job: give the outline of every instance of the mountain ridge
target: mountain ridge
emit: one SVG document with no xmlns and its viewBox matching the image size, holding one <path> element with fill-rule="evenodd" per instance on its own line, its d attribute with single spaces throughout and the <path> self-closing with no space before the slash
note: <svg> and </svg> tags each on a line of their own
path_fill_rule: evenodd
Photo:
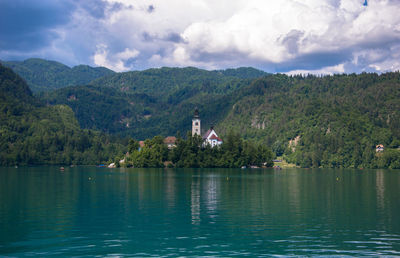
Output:
<svg viewBox="0 0 400 258">
<path fill-rule="evenodd" d="M 40 59 L 41 58 L 32 58 L 22 61 L 0 61 L 5 66 L 10 68 L 25 80 L 33 92 L 48 91 L 68 86 L 88 84 L 91 81 L 98 78 L 115 73 L 114 71 L 104 67 L 91 67 L 87 65 L 80 65 L 72 67 L 72 68 L 56 61 Z"/>
<path fill-rule="evenodd" d="M 190 130 L 191 121 L 195 107 L 199 108 L 204 130 L 213 124 L 222 137 L 230 132 L 238 133 L 248 141 L 255 141 L 271 147 L 278 156 L 282 155 L 288 161 L 304 167 L 352 167 L 357 168 L 380 167 L 400 168 L 400 152 L 396 150 L 400 143 L 400 72 L 377 74 L 370 73 L 324 76 L 290 76 L 282 74 L 266 74 L 256 78 L 246 78 L 255 70 L 245 69 L 229 70 L 226 75 L 221 71 L 208 71 L 192 67 L 180 68 L 165 67 L 131 72 L 117 73 L 99 78 L 84 86 L 71 86 L 49 92 L 39 93 L 40 98 L 49 105 L 66 105 L 72 109 L 81 127 L 142 140 L 158 135 L 183 135 Z M 375 147 L 382 143 L 385 147 L 383 154 L 375 154 Z"/>
</svg>

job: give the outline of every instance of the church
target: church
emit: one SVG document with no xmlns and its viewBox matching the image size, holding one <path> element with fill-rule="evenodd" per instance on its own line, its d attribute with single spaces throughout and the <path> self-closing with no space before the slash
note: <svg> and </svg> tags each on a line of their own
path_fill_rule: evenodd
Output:
<svg viewBox="0 0 400 258">
<path fill-rule="evenodd" d="M 221 138 L 219 138 L 212 126 L 202 137 L 204 142 L 204 145 L 209 145 L 212 147 L 218 146 L 222 144 L 223 142 Z M 197 135 L 201 136 L 201 122 L 198 109 L 196 107 L 194 114 L 194 116 L 192 120 L 192 136 Z"/>
</svg>

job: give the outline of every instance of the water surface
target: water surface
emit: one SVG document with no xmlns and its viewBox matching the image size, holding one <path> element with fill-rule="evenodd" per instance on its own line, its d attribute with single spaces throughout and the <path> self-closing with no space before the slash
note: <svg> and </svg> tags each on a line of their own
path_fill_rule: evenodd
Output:
<svg viewBox="0 0 400 258">
<path fill-rule="evenodd" d="M 271 169 L 236 169 L 110 169 L 90 167 L 66 168 L 64 172 L 55 167 L 36 167 L 32 168 L 0 168 L 0 256 L 140 256 L 216 256 L 325 255 L 374 256 L 381 255 L 400 256 L 400 170 L 322 170 L 290 169 L 275 171 Z"/>
</svg>

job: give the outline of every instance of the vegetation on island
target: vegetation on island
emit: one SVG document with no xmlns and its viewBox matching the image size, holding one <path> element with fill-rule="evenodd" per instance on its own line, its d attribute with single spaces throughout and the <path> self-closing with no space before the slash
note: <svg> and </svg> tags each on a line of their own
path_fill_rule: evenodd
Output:
<svg viewBox="0 0 400 258">
<path fill-rule="evenodd" d="M 4 67 L 0 65 L 0 165 L 6 166 L 15 165 L 63 164 L 95 164 L 108 161 L 124 150 L 124 145 L 121 139 L 101 133 L 89 130 L 82 130 L 74 116 L 74 114 L 70 107 L 63 105 L 47 106 L 32 95 L 30 90 L 25 82 L 9 68 Z"/>
<path fill-rule="evenodd" d="M 193 136 L 188 132 L 186 139 L 179 137 L 177 138 L 176 147 L 170 149 L 164 144 L 162 136 L 155 136 L 154 138 L 144 141 L 144 147 L 139 149 L 139 143 L 131 138 L 128 146 L 129 154 L 125 156 L 122 166 L 133 167 L 163 167 L 167 166 L 181 168 L 237 168 L 254 166 L 259 167 L 273 167 L 273 154 L 271 150 L 264 146 L 245 141 L 238 134 L 230 133 L 224 138 L 224 143 L 220 146 L 212 148 L 210 145 L 204 145 L 203 138 L 197 135 Z M 115 163 L 119 165 L 119 161 L 122 157 L 116 159 Z"/>
</svg>

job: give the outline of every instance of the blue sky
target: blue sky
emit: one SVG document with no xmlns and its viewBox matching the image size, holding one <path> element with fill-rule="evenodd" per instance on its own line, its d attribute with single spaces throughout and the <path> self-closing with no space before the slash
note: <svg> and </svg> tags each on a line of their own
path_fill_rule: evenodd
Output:
<svg viewBox="0 0 400 258">
<path fill-rule="evenodd" d="M 363 0 L 248 0 L 55 0 L 0 0 L 0 60 L 23 60 L 32 56 L 61 62 L 71 66 L 82 64 L 107 67 L 116 71 L 141 70 L 153 67 L 172 66 L 177 67 L 192 66 L 208 69 L 220 69 L 245 66 L 252 66 L 269 72 L 330 74 L 329 73 L 375 72 L 396 71 L 400 69 L 400 0 L 370 0 L 366 6 Z"/>
</svg>

